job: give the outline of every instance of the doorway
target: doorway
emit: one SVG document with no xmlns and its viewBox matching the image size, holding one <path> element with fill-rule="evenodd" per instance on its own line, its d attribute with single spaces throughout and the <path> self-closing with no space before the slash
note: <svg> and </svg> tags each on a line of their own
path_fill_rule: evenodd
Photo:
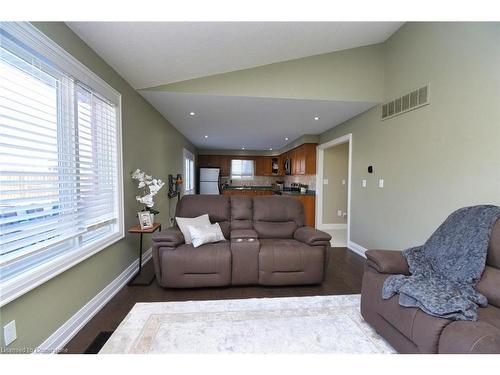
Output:
<svg viewBox="0 0 500 375">
<path fill-rule="evenodd" d="M 317 193 L 316 198 L 316 225 L 318 229 L 325 231 L 332 236 L 332 247 L 347 247 L 350 240 L 351 176 L 352 154 L 352 134 L 348 134 L 326 143 L 319 145 L 317 149 L 317 162 L 318 168 L 316 186 Z"/>
</svg>

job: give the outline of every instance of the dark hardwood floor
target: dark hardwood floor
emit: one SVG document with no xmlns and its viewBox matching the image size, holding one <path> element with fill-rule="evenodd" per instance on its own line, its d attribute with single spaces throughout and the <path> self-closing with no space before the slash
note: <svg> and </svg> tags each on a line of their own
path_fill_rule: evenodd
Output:
<svg viewBox="0 0 500 375">
<path fill-rule="evenodd" d="M 205 288 L 195 289 L 165 289 L 159 286 L 154 282 L 149 286 L 125 286 L 94 316 L 66 346 L 66 353 L 83 353 L 101 331 L 114 331 L 136 302 L 154 302 L 200 300 L 251 298 L 327 295 L 355 294 L 360 293 L 364 259 L 346 248 L 332 248 L 331 254 L 325 281 L 320 285 L 308 286 L 274 287 L 253 286 L 243 287 Z M 135 281 L 140 282 L 152 277 L 153 273 L 152 260 L 146 264 L 142 275 Z"/>
</svg>

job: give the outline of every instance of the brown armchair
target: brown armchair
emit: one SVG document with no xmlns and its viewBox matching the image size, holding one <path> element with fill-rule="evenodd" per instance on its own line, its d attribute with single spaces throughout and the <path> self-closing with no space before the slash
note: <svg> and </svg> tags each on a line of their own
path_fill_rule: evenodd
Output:
<svg viewBox="0 0 500 375">
<path fill-rule="evenodd" d="M 498 220 L 492 231 L 489 246 L 486 266 L 480 281 L 475 288 L 487 297 L 489 305 L 485 308 L 478 308 L 478 321 L 454 321 L 431 316 L 416 308 L 407 308 L 399 305 L 397 295 L 387 300 L 382 299 L 382 287 L 385 279 L 392 274 L 400 274 L 409 275 L 408 265 L 400 251 L 370 250 L 366 252 L 366 263 L 362 286 L 361 305 L 361 313 L 365 320 L 398 351 L 402 353 L 500 353 L 500 220 Z"/>
</svg>

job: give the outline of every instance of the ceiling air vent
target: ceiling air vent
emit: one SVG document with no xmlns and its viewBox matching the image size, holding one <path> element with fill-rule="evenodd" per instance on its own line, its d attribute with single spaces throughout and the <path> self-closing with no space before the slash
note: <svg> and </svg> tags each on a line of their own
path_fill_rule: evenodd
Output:
<svg viewBox="0 0 500 375">
<path fill-rule="evenodd" d="M 382 105 L 382 120 L 388 119 L 401 114 L 417 108 L 421 107 L 430 103 L 429 98 L 429 85 L 420 88 L 412 91 L 409 93 L 395 99 Z"/>
</svg>

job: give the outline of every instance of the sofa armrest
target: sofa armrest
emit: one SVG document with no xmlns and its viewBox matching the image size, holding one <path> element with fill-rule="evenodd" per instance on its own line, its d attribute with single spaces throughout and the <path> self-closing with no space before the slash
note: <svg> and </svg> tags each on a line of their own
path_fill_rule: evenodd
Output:
<svg viewBox="0 0 500 375">
<path fill-rule="evenodd" d="M 184 237 L 182 233 L 178 227 L 171 227 L 156 233 L 152 235 L 153 245 L 157 247 L 161 246 L 170 247 L 176 247 L 184 243 L 185 241 Z"/>
<path fill-rule="evenodd" d="M 367 260 L 367 264 L 374 269 L 380 273 L 387 274 L 397 274 L 410 275 L 409 268 L 406 260 L 403 256 L 401 251 L 379 250 L 369 250 L 365 252 Z"/>
<path fill-rule="evenodd" d="M 332 237 L 329 234 L 311 227 L 304 226 L 297 229 L 294 233 L 294 239 L 304 243 L 311 246 L 328 245 Z"/>
<path fill-rule="evenodd" d="M 439 353 L 448 354 L 463 354 L 467 353 L 478 354 L 500 354 L 500 329 L 488 323 L 480 321 L 473 322 L 467 321 L 455 321 L 446 326 L 441 335 L 439 341 Z"/>
<path fill-rule="evenodd" d="M 231 239 L 257 239 L 258 235 L 256 231 L 252 229 L 236 229 L 231 231 L 230 236 Z"/>
</svg>

